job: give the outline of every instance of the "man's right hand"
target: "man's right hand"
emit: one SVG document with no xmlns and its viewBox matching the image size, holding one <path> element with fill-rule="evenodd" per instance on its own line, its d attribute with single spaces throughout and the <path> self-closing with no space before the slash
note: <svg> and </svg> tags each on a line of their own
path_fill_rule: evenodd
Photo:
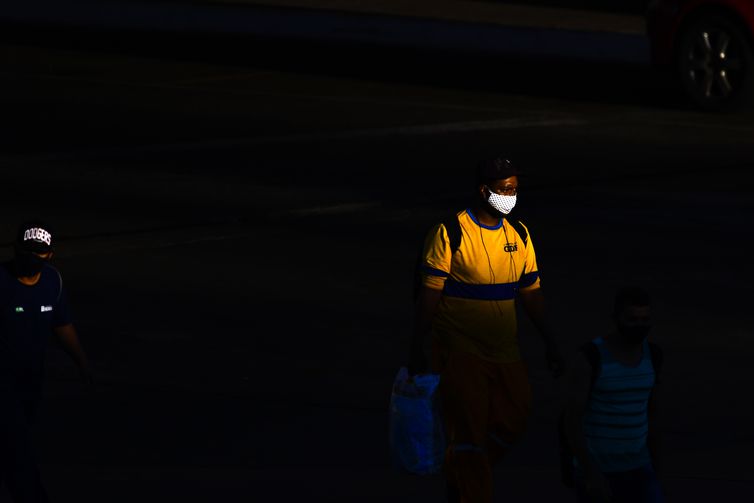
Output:
<svg viewBox="0 0 754 503">
<path fill-rule="evenodd" d="M 411 352 L 407 369 L 410 376 L 427 373 L 428 369 L 428 365 L 427 358 L 423 350 L 417 350 Z"/>
<path fill-rule="evenodd" d="M 413 332 L 410 349 L 408 368 L 409 375 L 415 375 L 429 372 L 429 367 L 426 355 L 424 349 L 424 341 L 431 337 L 431 332 L 432 322 L 439 302 L 442 296 L 442 290 L 437 290 L 422 285 L 415 307 L 415 314 Z"/>
</svg>

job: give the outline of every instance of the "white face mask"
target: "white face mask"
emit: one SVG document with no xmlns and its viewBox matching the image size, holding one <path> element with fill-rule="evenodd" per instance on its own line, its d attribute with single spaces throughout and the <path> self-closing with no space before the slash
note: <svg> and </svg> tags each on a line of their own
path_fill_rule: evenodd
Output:
<svg viewBox="0 0 754 503">
<path fill-rule="evenodd" d="M 515 206 L 517 198 L 517 195 L 510 196 L 497 194 L 489 189 L 489 187 L 487 187 L 489 194 L 487 201 L 493 208 L 505 215 L 509 214 Z"/>
</svg>

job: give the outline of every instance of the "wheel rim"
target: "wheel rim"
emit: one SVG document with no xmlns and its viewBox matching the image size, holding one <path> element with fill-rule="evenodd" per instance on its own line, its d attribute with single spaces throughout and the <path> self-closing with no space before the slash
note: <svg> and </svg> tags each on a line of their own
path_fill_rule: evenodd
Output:
<svg viewBox="0 0 754 503">
<path fill-rule="evenodd" d="M 707 28 L 697 31 L 692 35 L 685 58 L 686 72 L 689 82 L 704 99 L 711 100 L 724 100 L 738 91 L 742 80 L 744 67 L 742 57 L 741 44 L 732 33 L 720 28 Z"/>
</svg>

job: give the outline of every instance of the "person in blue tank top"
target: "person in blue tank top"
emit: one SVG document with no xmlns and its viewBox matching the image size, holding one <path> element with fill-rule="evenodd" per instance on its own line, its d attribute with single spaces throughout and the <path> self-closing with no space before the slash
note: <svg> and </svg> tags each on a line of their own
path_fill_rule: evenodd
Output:
<svg viewBox="0 0 754 503">
<path fill-rule="evenodd" d="M 600 503 L 658 503 L 664 501 L 655 470 L 658 461 L 656 420 L 657 372 L 659 368 L 659 349 L 647 340 L 651 324 L 651 310 L 649 295 L 640 287 L 627 287 L 620 290 L 616 296 L 613 317 L 617 328 L 613 332 L 587 343 L 570 369 L 569 386 L 564 418 L 565 439 L 572 454 L 575 488 L 581 502 Z"/>
<path fill-rule="evenodd" d="M 91 382 L 91 375 L 85 354 L 81 347 L 68 306 L 62 276 L 49 262 L 53 254 L 53 238 L 48 226 L 40 222 L 30 222 L 20 226 L 15 244 L 13 260 L 0 264 L 0 484 L 5 484 L 14 503 L 43 503 L 49 501 L 42 485 L 32 446 L 31 426 L 34 422 L 41 395 L 45 349 L 50 335 L 54 334 L 78 366 L 86 382 Z"/>
</svg>

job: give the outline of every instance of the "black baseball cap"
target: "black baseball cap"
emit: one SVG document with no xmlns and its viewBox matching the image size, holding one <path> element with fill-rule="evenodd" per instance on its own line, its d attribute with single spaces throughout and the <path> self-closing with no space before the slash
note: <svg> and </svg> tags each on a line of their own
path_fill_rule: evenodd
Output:
<svg viewBox="0 0 754 503">
<path fill-rule="evenodd" d="M 51 228 L 44 222 L 37 220 L 32 220 L 23 223 L 18 228 L 16 238 L 16 246 L 21 250 L 29 252 L 42 253 L 46 253 L 52 251 L 53 240 Z"/>
<path fill-rule="evenodd" d="M 514 176 L 518 176 L 523 175 L 521 171 L 517 169 L 509 159 L 501 156 L 481 161 L 477 166 L 476 171 L 476 178 L 477 184 L 483 184 L 493 180 L 505 179 Z"/>
</svg>

